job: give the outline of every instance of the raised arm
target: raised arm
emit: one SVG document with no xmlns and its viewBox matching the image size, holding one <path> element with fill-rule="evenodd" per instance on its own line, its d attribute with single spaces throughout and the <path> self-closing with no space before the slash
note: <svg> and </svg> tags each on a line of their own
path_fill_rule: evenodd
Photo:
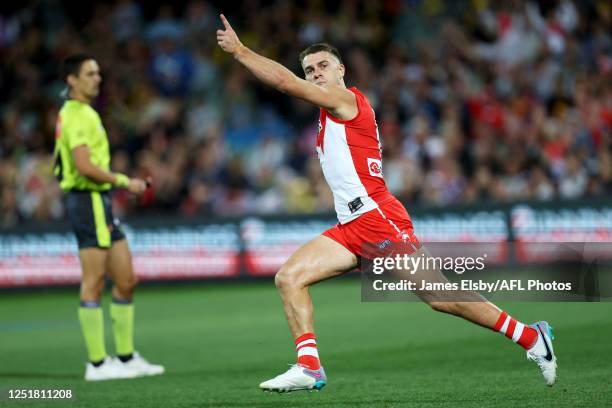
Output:
<svg viewBox="0 0 612 408">
<path fill-rule="evenodd" d="M 288 69 L 282 65 L 251 50 L 242 44 L 237 35 L 223 14 L 220 17 L 225 30 L 217 30 L 217 39 L 219 46 L 247 68 L 260 80 L 266 84 L 284 93 L 304 100 L 327 110 L 338 118 L 344 120 L 353 118 L 358 113 L 354 94 L 345 88 L 337 86 L 320 86 L 297 77 Z"/>
</svg>

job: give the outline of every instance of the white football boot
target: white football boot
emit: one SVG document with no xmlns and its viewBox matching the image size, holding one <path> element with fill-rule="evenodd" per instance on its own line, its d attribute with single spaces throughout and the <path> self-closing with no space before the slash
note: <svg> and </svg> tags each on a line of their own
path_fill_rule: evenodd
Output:
<svg viewBox="0 0 612 408">
<path fill-rule="evenodd" d="M 133 356 L 130 360 L 126 362 L 122 362 L 119 358 L 115 358 L 115 362 L 121 369 L 131 373 L 131 378 L 160 375 L 165 372 L 164 366 L 152 364 L 142 357 L 138 352 L 134 352 Z"/>
<path fill-rule="evenodd" d="M 87 363 L 85 375 L 84 377 L 86 381 L 98 381 L 118 379 L 122 379 L 133 378 L 133 372 L 129 370 L 124 369 L 118 365 L 115 360 L 109 357 L 105 357 L 104 362 L 100 365 L 96 367 L 91 363 Z"/>
<path fill-rule="evenodd" d="M 261 383 L 259 386 L 263 391 L 289 392 L 301 390 L 320 390 L 327 384 L 327 379 L 323 367 L 317 370 L 311 370 L 297 364 L 293 364 L 288 371 L 274 378 Z"/>
<path fill-rule="evenodd" d="M 533 328 L 538 332 L 538 337 L 536 342 L 527 352 L 527 359 L 534 361 L 539 366 L 545 381 L 548 386 L 554 386 L 556 379 L 556 374 L 557 364 L 552 343 L 554 337 L 552 333 L 552 327 L 545 321 L 540 321 L 530 325 Z"/>
</svg>

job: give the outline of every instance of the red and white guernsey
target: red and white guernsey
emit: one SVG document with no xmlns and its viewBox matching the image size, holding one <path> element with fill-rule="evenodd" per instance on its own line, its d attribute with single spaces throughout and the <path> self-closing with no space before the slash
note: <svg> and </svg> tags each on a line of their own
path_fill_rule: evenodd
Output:
<svg viewBox="0 0 612 408">
<path fill-rule="evenodd" d="M 393 199 L 385 184 L 382 171 L 381 145 L 374 112 L 366 97 L 357 88 L 353 87 L 348 89 L 355 94 L 358 112 L 355 118 L 347 121 L 343 121 L 333 117 L 328 111 L 320 108 L 319 129 L 316 149 L 325 178 L 333 193 L 335 208 L 339 222 L 345 224 L 355 219 L 361 215 L 378 207 L 385 202 Z"/>
</svg>

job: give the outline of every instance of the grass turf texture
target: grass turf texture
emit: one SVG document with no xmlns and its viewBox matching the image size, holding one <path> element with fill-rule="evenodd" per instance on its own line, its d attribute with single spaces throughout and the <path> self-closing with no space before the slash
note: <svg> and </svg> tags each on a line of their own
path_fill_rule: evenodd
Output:
<svg viewBox="0 0 612 408">
<path fill-rule="evenodd" d="M 536 365 L 526 360 L 524 351 L 504 337 L 454 317 L 434 312 L 421 303 L 361 303 L 358 279 L 325 281 L 311 289 L 316 307 L 316 324 L 321 356 L 329 378 L 328 386 L 318 393 L 300 392 L 288 394 L 264 393 L 257 388 L 259 383 L 284 371 L 295 358 L 292 341 L 282 314 L 281 304 L 272 283 L 224 285 L 218 284 L 140 288 L 136 300 L 136 344 L 139 351 L 153 362 L 165 364 L 167 372 L 164 376 L 130 380 L 90 383 L 83 381 L 85 353 L 77 320 L 77 290 L 0 294 L 0 406 L 101 407 L 481 407 L 540 407 L 610 406 L 612 402 L 612 303 L 506 303 L 499 305 L 525 323 L 547 318 L 555 328 L 555 348 L 560 364 L 557 386 L 546 388 Z M 76 397 L 72 401 L 49 400 L 7 400 L 8 389 L 71 389 Z M 104 300 L 108 352 L 113 351 L 107 294 Z"/>
</svg>

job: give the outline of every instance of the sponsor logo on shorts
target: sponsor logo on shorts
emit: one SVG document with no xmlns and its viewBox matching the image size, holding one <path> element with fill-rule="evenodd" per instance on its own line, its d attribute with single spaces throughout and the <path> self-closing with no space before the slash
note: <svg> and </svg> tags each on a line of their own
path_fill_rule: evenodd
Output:
<svg viewBox="0 0 612 408">
<path fill-rule="evenodd" d="M 390 239 L 386 239 L 383 241 L 378 245 L 379 249 L 384 249 L 390 245 L 391 245 L 391 241 Z"/>
</svg>

